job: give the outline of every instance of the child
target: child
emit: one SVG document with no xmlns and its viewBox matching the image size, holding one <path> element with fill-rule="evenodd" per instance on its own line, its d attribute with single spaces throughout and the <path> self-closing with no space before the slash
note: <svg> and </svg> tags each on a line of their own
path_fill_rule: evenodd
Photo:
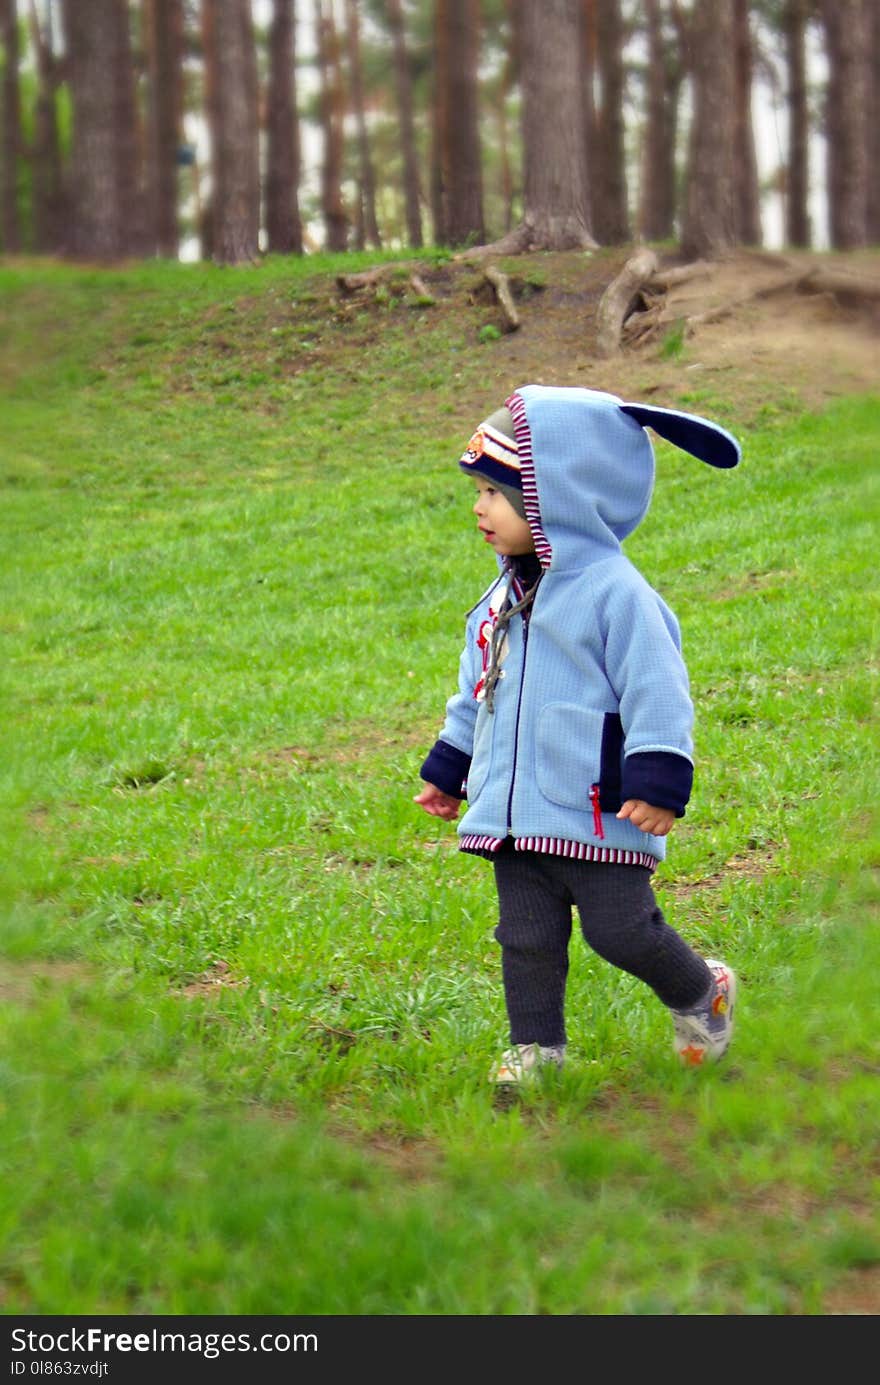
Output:
<svg viewBox="0 0 880 1385">
<path fill-rule="evenodd" d="M 453 821 L 465 797 L 469 806 L 458 827 L 461 849 L 493 860 L 499 904 L 498 939 L 511 1044 L 490 1076 L 506 1090 L 534 1077 L 543 1064 L 562 1065 L 565 1053 L 564 1001 L 573 906 L 586 941 L 601 957 L 646 982 L 672 1013 L 675 1051 L 685 1066 L 723 1057 L 731 1038 L 737 980 L 728 965 L 699 957 L 664 919 L 653 894 L 650 875 L 665 853 L 665 837 L 688 803 L 692 781 L 692 706 L 675 616 L 620 550 L 622 542 L 646 515 L 653 487 L 654 457 L 646 426 L 714 467 L 736 466 L 740 447 L 728 432 L 707 420 L 581 388 L 528 385 L 517 389 L 477 430 L 459 464 L 475 481 L 478 530 L 498 557 L 499 574 L 469 614 L 457 692 L 447 703 L 445 724 L 419 772 L 426 784 L 414 800 L 429 814 Z"/>
</svg>

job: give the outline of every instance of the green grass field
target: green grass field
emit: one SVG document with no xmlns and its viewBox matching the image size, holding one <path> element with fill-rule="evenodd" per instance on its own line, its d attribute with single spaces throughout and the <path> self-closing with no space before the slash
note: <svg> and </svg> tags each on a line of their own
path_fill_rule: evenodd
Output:
<svg viewBox="0 0 880 1385">
<path fill-rule="evenodd" d="M 674 1064 L 667 1016 L 650 993 L 573 942 L 567 1071 L 512 1111 L 496 1111 L 485 1075 L 505 1036 L 491 868 L 456 851 L 454 831 L 416 809 L 417 774 L 454 684 L 465 612 L 491 577 L 493 557 L 479 546 L 455 460 L 476 422 L 520 381 L 505 376 L 504 341 L 479 344 L 473 323 L 417 305 L 343 314 L 331 308 L 334 261 L 270 262 L 253 271 L 174 266 L 105 271 L 0 266 L 0 481 L 2 485 L 2 792 L 0 1308 L 4 1314 L 690 1315 L 875 1313 L 880 1308 L 878 942 L 877 535 L 880 398 L 843 397 L 819 417 L 789 406 L 758 420 L 739 417 L 734 382 L 703 399 L 686 382 L 668 399 L 714 415 L 744 441 L 743 466 L 722 476 L 662 446 L 653 509 L 626 549 L 679 615 L 697 710 L 697 780 L 691 807 L 674 832 L 656 886 L 667 916 L 697 948 L 728 958 L 742 978 L 738 1031 L 728 1059 L 712 1071 L 683 1072 Z"/>
</svg>

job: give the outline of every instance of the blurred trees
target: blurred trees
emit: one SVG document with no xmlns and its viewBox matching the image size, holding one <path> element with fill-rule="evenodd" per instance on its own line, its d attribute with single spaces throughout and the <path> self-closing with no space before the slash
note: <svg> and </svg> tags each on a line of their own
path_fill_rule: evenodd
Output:
<svg viewBox="0 0 880 1385">
<path fill-rule="evenodd" d="M 433 99 L 433 123 L 431 189 L 435 239 L 440 243 L 459 245 L 484 241 L 482 168 L 478 107 L 480 48 L 478 0 L 434 0 Z"/>
<path fill-rule="evenodd" d="M 79 259 L 113 260 L 145 253 L 144 203 L 129 9 L 125 0 L 63 0 L 62 10 L 67 82 L 72 110 L 72 128 L 68 166 L 68 213 L 64 244 L 69 253 Z"/>
<path fill-rule="evenodd" d="M 10 252 L 20 249 L 20 234 L 17 189 L 17 174 L 21 141 L 21 121 L 19 79 L 19 42 L 15 0 L 0 0 L 0 34 L 5 54 L 2 88 L 2 142 L 0 146 L 2 190 L 0 205 L 0 224 L 2 228 L 2 243 Z"/>
<path fill-rule="evenodd" d="M 867 230 L 868 142 L 865 121 L 866 116 L 868 67 L 865 61 L 868 6 L 861 0 L 823 0 L 822 11 L 829 65 L 826 114 L 827 154 L 827 178 L 831 243 L 835 248 L 848 249 L 865 243 Z"/>
<path fill-rule="evenodd" d="M 266 138 L 267 150 L 265 218 L 268 252 L 301 254 L 303 250 L 303 233 L 299 202 L 299 185 L 301 173 L 301 151 L 299 122 L 297 116 L 296 55 L 296 31 L 293 0 L 273 0 L 273 12 L 268 41 L 269 71 L 266 105 Z"/>
<path fill-rule="evenodd" d="M 32 250 L 45 253 L 57 252 L 63 246 L 64 200 L 58 88 L 60 77 L 53 39 L 52 14 L 50 9 L 41 17 L 35 0 L 28 0 L 29 36 L 35 71 L 32 137 L 29 151 L 31 232 L 30 241 Z M 8 166 L 8 174 L 4 178 L 5 196 L 17 196 L 19 167 L 17 162 Z M 4 0 L 7 14 L 14 14 L 14 0 Z M 4 238 L 6 248 L 12 250 L 16 245 Z M 6 53 L 15 52 L 10 46 Z"/>
<path fill-rule="evenodd" d="M 214 259 L 225 265 L 253 261 L 259 253 L 260 202 L 260 176 L 256 53 L 250 0 L 203 0 L 202 12 L 205 83 L 205 106 L 211 138 L 212 189 L 208 213 L 208 237 Z"/>
<path fill-rule="evenodd" d="M 584 97 L 584 67 L 581 6 L 577 0 L 549 0 L 540 6 L 519 0 L 516 15 L 520 79 L 522 91 L 523 221 L 505 242 L 511 250 L 577 248 L 595 246 L 591 230 Z"/>
<path fill-rule="evenodd" d="M 153 253 L 163 257 L 176 257 L 179 240 L 177 174 L 177 155 L 182 135 L 183 103 L 183 12 L 181 0 L 143 0 L 143 31 L 144 59 L 148 77 L 145 115 L 149 246 Z"/>
<path fill-rule="evenodd" d="M 251 262 L 262 253 L 432 243 L 453 247 L 494 241 L 514 249 L 624 243 L 634 237 L 677 242 L 688 255 L 715 255 L 738 243 L 762 243 L 762 194 L 772 190 L 781 200 L 784 241 L 795 246 L 814 242 L 817 191 L 824 193 L 829 242 L 841 249 L 880 241 L 880 6 L 875 0 L 148 0 L 0 0 L 0 248 L 7 253 L 59 253 L 94 261 L 179 253 L 182 241 L 221 263 Z M 756 78 L 764 120 L 780 144 L 762 189 L 755 143 Z M 811 185 L 810 148 L 823 136 L 827 162 L 820 188 Z"/>
<path fill-rule="evenodd" d="M 731 248 L 736 240 L 734 189 L 735 58 L 734 49 L 734 0 L 696 0 L 688 28 L 689 68 L 692 78 L 693 117 L 691 121 L 686 176 L 686 191 L 681 240 L 683 253 L 696 258 L 718 255 Z"/>
</svg>

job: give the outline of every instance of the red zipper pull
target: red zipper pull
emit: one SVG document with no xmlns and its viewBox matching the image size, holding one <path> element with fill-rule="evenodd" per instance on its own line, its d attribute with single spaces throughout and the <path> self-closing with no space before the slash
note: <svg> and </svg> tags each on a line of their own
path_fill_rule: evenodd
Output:
<svg viewBox="0 0 880 1385">
<path fill-rule="evenodd" d="M 593 810 L 593 829 L 594 833 L 598 838 L 603 839 L 605 835 L 603 830 L 600 800 L 600 789 L 598 783 L 594 783 L 590 789 L 590 799 Z"/>
</svg>

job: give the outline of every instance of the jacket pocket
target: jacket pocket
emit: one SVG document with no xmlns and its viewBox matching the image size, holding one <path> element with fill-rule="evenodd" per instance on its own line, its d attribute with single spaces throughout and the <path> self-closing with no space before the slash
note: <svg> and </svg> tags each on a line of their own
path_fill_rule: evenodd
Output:
<svg viewBox="0 0 880 1385">
<path fill-rule="evenodd" d="M 551 703 L 543 708 L 539 717 L 536 738 L 536 778 L 538 787 L 543 796 L 560 806 L 579 809 L 589 808 L 591 785 L 599 780 L 603 713 L 566 703 Z"/>
<path fill-rule="evenodd" d="M 468 804 L 473 805 L 484 786 L 488 777 L 492 759 L 493 728 L 488 714 L 482 706 L 479 711 L 475 728 L 473 754 L 466 781 L 466 795 Z"/>
<path fill-rule="evenodd" d="M 616 811 L 620 807 L 623 734 L 619 715 L 581 707 L 575 704 L 556 703 L 547 705 L 541 712 L 536 738 L 536 778 L 538 787 L 543 796 L 560 806 L 586 811 L 591 809 L 591 791 L 598 784 L 602 812 Z"/>
</svg>

